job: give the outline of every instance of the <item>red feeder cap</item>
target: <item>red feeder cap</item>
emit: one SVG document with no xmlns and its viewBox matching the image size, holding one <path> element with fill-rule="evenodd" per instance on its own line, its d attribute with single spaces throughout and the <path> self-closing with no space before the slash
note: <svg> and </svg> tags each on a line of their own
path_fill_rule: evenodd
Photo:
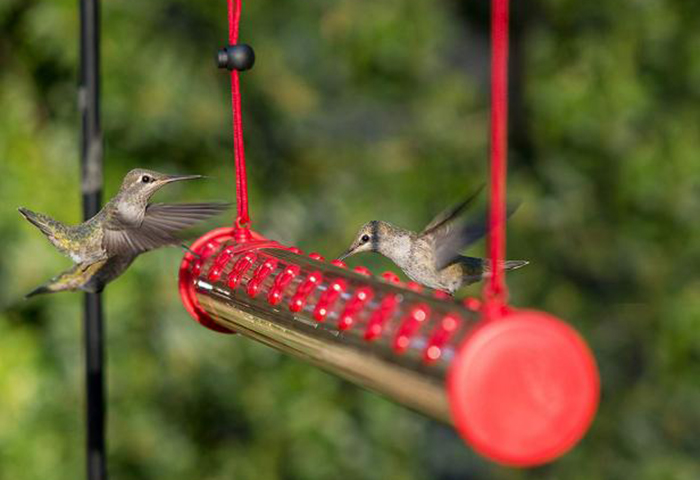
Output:
<svg viewBox="0 0 700 480">
<path fill-rule="evenodd" d="M 196 259 L 191 253 L 186 252 L 180 267 L 179 276 L 179 291 L 182 302 L 185 308 L 197 322 L 206 327 L 217 332 L 224 333 L 235 333 L 219 325 L 204 311 L 197 300 L 195 292 L 194 283 L 196 275 L 192 270 L 192 266 L 196 263 Z M 235 228 L 225 227 L 213 230 L 205 234 L 199 238 L 190 246 L 190 250 L 199 254 L 209 242 L 215 241 L 221 243 L 234 239 L 236 236 Z M 250 232 L 251 235 L 250 242 L 260 242 L 267 240 L 255 232 Z"/>
<path fill-rule="evenodd" d="M 210 329 L 220 333 L 235 333 L 230 330 L 224 328 L 220 326 L 202 309 L 197 300 L 194 289 L 194 284 L 195 276 L 192 271 L 191 266 L 196 260 L 194 256 L 188 252 L 185 255 L 180 268 L 179 277 L 179 291 L 182 302 L 185 308 L 192 317 L 200 324 Z M 197 252 L 211 241 L 225 242 L 234 238 L 234 228 L 220 228 L 209 232 L 198 239 L 190 246 L 190 250 Z"/>
<path fill-rule="evenodd" d="M 476 451 L 497 462 L 513 466 L 534 466 L 554 460 L 572 448 L 585 433 L 592 422 L 599 401 L 599 376 L 593 356 L 585 343 L 573 328 L 549 314 L 535 311 L 515 311 L 497 320 L 483 322 L 465 340 L 451 365 L 448 380 L 448 392 L 455 426 L 462 436 Z"/>
</svg>

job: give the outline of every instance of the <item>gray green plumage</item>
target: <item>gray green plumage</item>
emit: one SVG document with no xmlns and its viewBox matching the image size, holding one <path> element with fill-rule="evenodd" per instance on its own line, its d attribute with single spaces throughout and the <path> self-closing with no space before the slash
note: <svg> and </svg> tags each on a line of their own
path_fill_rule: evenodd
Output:
<svg viewBox="0 0 700 480">
<path fill-rule="evenodd" d="M 202 178 L 198 175 L 181 176 L 167 175 L 146 169 L 134 169 L 126 175 L 118 192 L 95 216 L 78 225 L 70 226 L 39 213 L 20 207 L 19 211 L 27 220 L 38 228 L 59 251 L 72 259 L 75 265 L 33 291 L 28 296 L 61 291 L 80 290 L 91 292 L 101 291 L 105 285 L 123 273 L 139 254 L 167 245 L 175 245 L 181 242 L 179 233 L 201 221 L 227 209 L 229 204 L 221 203 L 166 204 L 148 203 L 153 194 L 163 186 L 173 182 Z"/>
<path fill-rule="evenodd" d="M 455 221 L 459 215 L 471 204 L 479 191 L 454 207 L 440 214 L 419 233 L 393 225 L 383 221 L 371 221 L 362 226 L 352 244 L 340 259 L 365 251 L 377 252 L 392 260 L 411 279 L 430 288 L 445 291 L 451 294 L 464 286 L 480 281 L 491 271 L 490 260 L 459 255 L 462 250 L 486 234 L 487 230 L 485 215 L 469 224 Z M 527 261 L 504 261 L 504 270 L 514 270 L 527 265 Z"/>
</svg>

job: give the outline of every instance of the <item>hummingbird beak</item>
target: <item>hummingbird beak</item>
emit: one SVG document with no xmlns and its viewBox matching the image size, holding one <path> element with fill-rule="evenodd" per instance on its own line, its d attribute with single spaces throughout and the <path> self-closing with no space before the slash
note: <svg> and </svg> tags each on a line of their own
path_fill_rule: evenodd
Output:
<svg viewBox="0 0 700 480">
<path fill-rule="evenodd" d="M 163 178 L 162 183 L 166 184 L 179 181 L 191 180 L 205 178 L 201 175 L 168 175 Z"/>
<path fill-rule="evenodd" d="M 354 249 L 352 248 L 349 249 L 337 258 L 337 260 L 343 261 L 345 259 L 350 256 L 354 253 Z"/>
</svg>

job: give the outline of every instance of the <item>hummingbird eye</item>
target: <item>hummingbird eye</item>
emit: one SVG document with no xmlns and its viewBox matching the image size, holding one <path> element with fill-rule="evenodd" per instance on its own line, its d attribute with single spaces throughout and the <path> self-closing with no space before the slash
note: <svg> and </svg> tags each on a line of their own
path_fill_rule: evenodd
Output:
<svg viewBox="0 0 700 480">
<path fill-rule="evenodd" d="M 143 175 L 141 178 L 141 182 L 145 183 L 149 183 L 153 180 L 152 179 L 151 177 L 147 175 Z"/>
<path fill-rule="evenodd" d="M 370 239 L 369 235 L 366 234 L 361 237 L 361 242 L 363 243 L 367 243 Z"/>
</svg>

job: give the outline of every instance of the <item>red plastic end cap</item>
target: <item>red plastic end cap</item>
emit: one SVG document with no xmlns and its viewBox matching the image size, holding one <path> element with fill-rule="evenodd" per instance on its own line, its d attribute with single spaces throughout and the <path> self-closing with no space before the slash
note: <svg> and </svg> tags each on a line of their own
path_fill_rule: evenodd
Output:
<svg viewBox="0 0 700 480">
<path fill-rule="evenodd" d="M 202 325 L 210 329 L 220 333 L 235 333 L 230 330 L 220 326 L 202 309 L 197 300 L 195 293 L 195 281 L 196 275 L 192 270 L 197 261 L 195 256 L 188 252 L 184 256 L 180 267 L 179 276 L 179 291 L 182 302 L 185 308 L 196 321 Z M 190 246 L 190 250 L 200 255 L 207 250 L 207 246 L 212 242 L 222 243 L 233 239 L 237 236 L 234 228 L 226 227 L 213 230 L 207 233 L 198 239 Z M 251 241 L 264 241 L 266 239 L 255 232 L 251 232 Z"/>
<path fill-rule="evenodd" d="M 476 451 L 497 462 L 513 466 L 534 466 L 551 461 L 567 452 L 582 438 L 593 420 L 599 400 L 599 375 L 593 356 L 585 343 L 573 328 L 549 314 L 535 311 L 513 311 L 506 316 L 497 320 L 482 322 L 464 341 L 450 368 L 447 387 L 455 426 L 462 436 Z"/>
<path fill-rule="evenodd" d="M 186 252 L 180 267 L 178 288 L 183 305 L 190 315 L 200 324 L 205 327 L 220 333 L 235 333 L 230 330 L 224 328 L 218 325 L 201 307 L 197 300 L 195 293 L 195 281 L 196 275 L 193 273 L 192 268 L 198 259 L 189 252 Z M 198 239 L 190 246 L 190 250 L 196 253 L 200 254 L 210 242 L 217 242 L 221 243 L 230 240 L 234 237 L 234 228 L 220 228 L 208 232 Z"/>
</svg>

